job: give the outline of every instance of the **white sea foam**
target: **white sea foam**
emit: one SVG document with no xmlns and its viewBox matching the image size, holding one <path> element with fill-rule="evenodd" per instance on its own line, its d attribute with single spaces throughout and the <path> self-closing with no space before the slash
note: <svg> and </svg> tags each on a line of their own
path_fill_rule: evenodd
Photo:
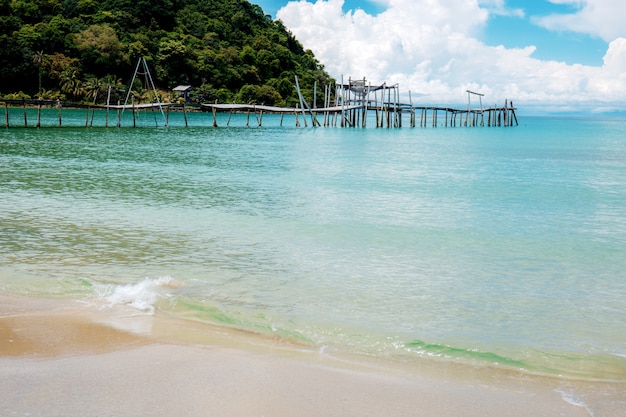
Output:
<svg viewBox="0 0 626 417">
<path fill-rule="evenodd" d="M 111 287 L 104 291 L 103 298 L 109 306 L 120 305 L 126 305 L 149 314 L 154 314 L 155 304 L 159 298 L 168 296 L 162 290 L 166 288 L 174 288 L 179 285 L 175 279 L 169 276 L 164 276 L 154 279 L 150 278 L 146 278 L 139 282 L 134 284 L 128 284 Z"/>
<path fill-rule="evenodd" d="M 566 391 L 565 389 L 560 388 L 555 390 L 558 394 L 559 393 L 564 401 L 574 406 L 584 408 L 588 413 L 591 417 L 595 417 L 595 415 L 589 408 L 587 404 L 583 401 L 576 397 L 574 393 L 570 391 Z"/>
</svg>

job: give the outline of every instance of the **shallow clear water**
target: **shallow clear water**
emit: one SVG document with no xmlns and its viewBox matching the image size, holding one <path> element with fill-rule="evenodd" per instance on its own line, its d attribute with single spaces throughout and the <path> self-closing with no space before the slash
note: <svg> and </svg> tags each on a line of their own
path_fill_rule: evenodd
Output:
<svg viewBox="0 0 626 417">
<path fill-rule="evenodd" d="M 141 128 L 84 128 L 86 112 L 63 110 L 63 128 L 55 127 L 57 111 L 44 110 L 45 129 L 12 128 L 0 130 L 0 290 L 38 296 L 52 295 L 130 305 L 149 314 L 154 311 L 282 335 L 325 349 L 406 358 L 433 355 L 544 372 L 625 381 L 626 375 L 626 120 L 524 117 L 516 128 L 417 128 L 387 129 L 295 128 L 291 119 L 280 128 L 278 116 L 264 116 L 262 128 L 246 128 L 247 115 L 235 115 L 226 129 L 227 115 L 220 115 L 220 128 L 212 128 L 211 114 L 189 114 L 191 128 L 184 128 L 181 114 L 170 115 L 170 128 L 154 128 L 154 114 L 143 114 Z M 13 109 L 11 126 L 23 120 L 19 109 Z M 94 126 L 104 126 L 104 112 L 96 113 Z"/>
</svg>

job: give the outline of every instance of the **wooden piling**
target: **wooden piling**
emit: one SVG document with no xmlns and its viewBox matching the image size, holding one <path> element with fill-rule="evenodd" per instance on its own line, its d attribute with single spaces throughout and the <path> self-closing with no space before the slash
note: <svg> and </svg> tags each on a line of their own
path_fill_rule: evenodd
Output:
<svg viewBox="0 0 626 417">
<path fill-rule="evenodd" d="M 298 114 L 298 105 L 297 103 L 294 111 L 296 127 L 300 127 L 301 126 L 299 121 Z"/>
<path fill-rule="evenodd" d="M 60 100 L 57 100 L 58 117 L 59 125 L 60 129 L 62 126 L 62 106 Z"/>
<path fill-rule="evenodd" d="M 95 115 L 95 108 L 96 107 L 93 107 L 91 112 L 90 127 L 93 127 L 93 123 Z M 95 106 L 95 98 L 94 100 L 94 106 Z"/>
<path fill-rule="evenodd" d="M 105 127 L 109 128 L 108 127 L 109 121 L 109 111 L 110 99 L 111 89 L 111 85 L 109 85 L 108 89 L 106 106 L 105 121 Z"/>
<path fill-rule="evenodd" d="M 135 109 L 134 96 L 132 96 L 131 99 L 132 112 L 133 120 L 133 127 L 136 128 L 136 118 Z"/>
<path fill-rule="evenodd" d="M 507 119 L 507 101 L 505 98 L 505 103 L 503 109 L 502 108 L 503 118 L 503 125 L 504 127 L 508 126 Z"/>
<path fill-rule="evenodd" d="M 520 125 L 519 124 L 518 121 L 512 101 L 510 101 L 511 111 L 513 119 L 514 118 L 516 126 Z"/>
</svg>

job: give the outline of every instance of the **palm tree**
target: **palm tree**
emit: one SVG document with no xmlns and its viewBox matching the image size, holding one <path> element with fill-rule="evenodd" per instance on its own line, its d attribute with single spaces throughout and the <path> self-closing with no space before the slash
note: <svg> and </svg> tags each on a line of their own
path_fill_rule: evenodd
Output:
<svg viewBox="0 0 626 417">
<path fill-rule="evenodd" d="M 42 74 L 43 54 L 43 50 L 42 50 L 38 52 L 33 56 L 33 60 L 34 64 L 38 67 L 38 92 L 41 92 L 42 88 Z"/>
<path fill-rule="evenodd" d="M 36 98 L 39 100 L 56 100 L 60 99 L 60 94 L 58 91 L 54 91 L 43 89 L 37 94 Z"/>
<path fill-rule="evenodd" d="M 60 87 L 62 92 L 69 94 L 73 97 L 74 101 L 78 101 L 79 98 L 85 95 L 86 91 L 84 87 L 82 82 L 79 77 L 79 70 L 69 67 L 60 74 Z"/>
<path fill-rule="evenodd" d="M 104 81 L 95 77 L 91 77 L 84 83 L 84 87 L 86 94 L 86 98 L 92 100 L 95 105 L 98 97 L 99 92 L 105 88 L 105 84 Z"/>
<path fill-rule="evenodd" d="M 111 100 L 115 101 L 120 99 L 124 95 L 125 87 L 120 79 L 114 75 L 106 75 L 102 80 L 102 87 L 107 90 L 107 100 Z"/>
</svg>

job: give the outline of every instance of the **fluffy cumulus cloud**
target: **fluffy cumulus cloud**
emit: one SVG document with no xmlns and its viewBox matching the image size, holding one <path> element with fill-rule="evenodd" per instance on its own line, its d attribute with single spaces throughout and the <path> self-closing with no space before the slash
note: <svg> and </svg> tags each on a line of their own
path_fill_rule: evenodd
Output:
<svg viewBox="0 0 626 417">
<path fill-rule="evenodd" d="M 516 100 L 516 104 L 538 108 L 548 106 L 565 110 L 565 105 L 580 110 L 613 110 L 626 105 L 626 39 L 621 38 L 626 16 L 626 5 L 616 5 L 614 0 L 553 0 L 554 3 L 575 3 L 581 6 L 570 16 L 565 14 L 559 22 L 555 15 L 542 21 L 542 25 L 602 36 L 609 44 L 602 66 L 569 65 L 563 62 L 538 60 L 532 56 L 536 47 L 515 48 L 487 45 L 478 39 L 491 14 L 523 16 L 523 10 L 507 9 L 504 0 L 376 0 L 385 7 L 385 11 L 374 16 L 359 9 L 344 11 L 344 0 L 317 0 L 313 2 L 301 0 L 288 3 L 277 15 L 304 45 L 313 51 L 331 75 L 338 79 L 342 77 L 366 78 L 373 83 L 398 83 L 403 92 L 411 91 L 415 101 L 425 104 L 452 104 L 462 102 L 468 89 L 483 92 L 490 104 L 503 102 L 505 98 Z M 618 14 L 621 21 L 603 29 L 597 23 L 608 15 Z"/>
<path fill-rule="evenodd" d="M 551 3 L 570 6 L 575 10 L 575 12 L 564 14 L 553 14 L 535 19 L 536 23 L 550 30 L 562 30 L 583 33 L 599 37 L 609 42 L 619 37 L 626 37 L 626 2 L 615 0 L 551 0 Z"/>
</svg>

